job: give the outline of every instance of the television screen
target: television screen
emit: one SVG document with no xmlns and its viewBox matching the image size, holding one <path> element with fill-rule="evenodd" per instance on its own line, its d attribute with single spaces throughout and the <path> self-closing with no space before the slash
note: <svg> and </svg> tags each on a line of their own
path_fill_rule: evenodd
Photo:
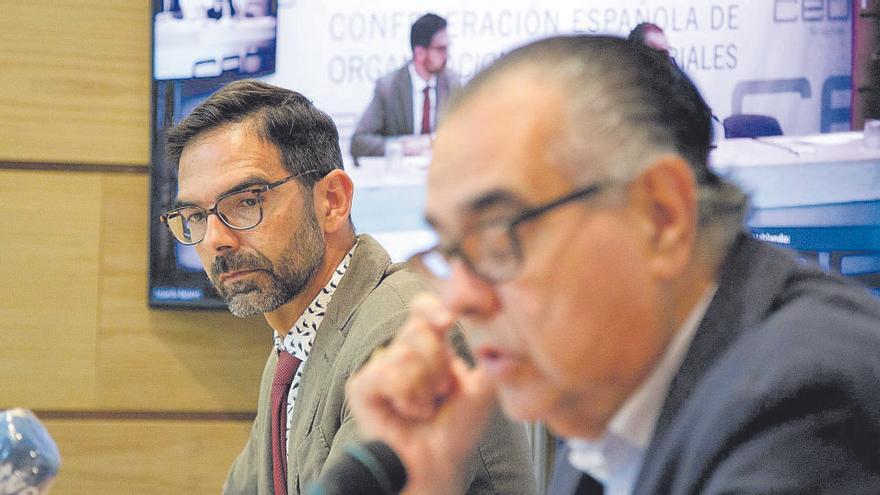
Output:
<svg viewBox="0 0 880 495">
<path fill-rule="evenodd" d="M 155 80 L 175 80 L 218 77 L 229 72 L 250 77 L 268 74 L 274 71 L 276 51 L 276 5 L 270 0 L 153 0 L 153 75 Z"/>
<path fill-rule="evenodd" d="M 157 219 L 173 203 L 176 193 L 176 171 L 167 164 L 164 155 L 164 131 L 221 86 L 233 80 L 269 75 L 275 71 L 276 49 L 277 3 L 271 0 L 153 0 L 153 123 L 152 136 L 150 270 L 149 303 L 154 306 L 168 307 L 219 308 L 225 307 L 206 278 L 194 248 L 175 243 L 165 228 Z"/>
<path fill-rule="evenodd" d="M 167 0 L 154 2 L 154 74 L 150 280 L 150 304 L 157 307 L 224 307 L 204 275 L 193 248 L 176 245 L 157 217 L 175 200 L 177 176 L 164 158 L 164 131 L 226 82 L 252 76 L 305 94 L 337 123 L 345 168 L 356 183 L 352 216 L 357 231 L 373 234 L 399 261 L 434 239 L 421 217 L 428 156 L 390 160 L 380 157 L 353 161 L 348 149 L 356 123 L 372 97 L 376 79 L 406 64 L 411 57 L 410 26 L 422 14 L 433 11 L 447 19 L 450 42 L 448 65 L 464 82 L 503 53 L 532 40 L 560 33 L 604 33 L 626 35 L 638 22 L 653 22 L 665 30 L 675 62 L 697 82 L 718 117 L 758 110 L 776 116 L 787 134 L 808 134 L 848 128 L 851 20 L 846 1 L 832 1 L 817 9 L 799 9 L 777 2 L 707 2 L 695 0 L 577 0 L 482 2 L 467 0 L 387 0 L 366 3 L 359 0 Z M 787 42 L 773 50 L 777 39 Z"/>
</svg>

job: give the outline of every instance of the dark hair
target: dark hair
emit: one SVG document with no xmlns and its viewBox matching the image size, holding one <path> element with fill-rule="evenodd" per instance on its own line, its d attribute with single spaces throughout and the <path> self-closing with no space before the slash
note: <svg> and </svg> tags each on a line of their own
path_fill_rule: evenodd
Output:
<svg viewBox="0 0 880 495">
<path fill-rule="evenodd" d="M 655 24 L 648 22 L 644 22 L 635 26 L 629 34 L 627 40 L 640 43 L 644 43 L 647 33 L 652 32 L 656 32 L 663 33 L 663 29 Z"/>
<path fill-rule="evenodd" d="M 420 17 L 412 24 L 410 37 L 411 47 L 414 50 L 416 46 L 429 47 L 434 35 L 447 27 L 447 21 L 441 17 L 431 12 Z"/>
<path fill-rule="evenodd" d="M 280 153 L 283 165 L 292 174 L 308 170 L 318 170 L 313 174 L 304 174 L 298 181 L 308 188 L 333 170 L 343 168 L 336 126 L 327 114 L 317 109 L 308 98 L 294 91 L 253 80 L 243 80 L 230 83 L 219 90 L 198 106 L 166 134 L 168 159 L 177 168 L 183 149 L 200 134 L 225 125 L 241 123 L 252 126 L 257 136 L 276 146 Z"/>
</svg>

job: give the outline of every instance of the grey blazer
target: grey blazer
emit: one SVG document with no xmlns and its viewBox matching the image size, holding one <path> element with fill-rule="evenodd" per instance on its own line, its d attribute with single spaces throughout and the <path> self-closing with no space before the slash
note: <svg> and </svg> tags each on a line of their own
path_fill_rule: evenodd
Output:
<svg viewBox="0 0 880 495">
<path fill-rule="evenodd" d="M 348 378 L 367 358 L 375 347 L 388 341 L 405 320 L 409 299 L 426 288 L 420 278 L 399 264 L 392 264 L 386 251 L 369 235 L 361 235 L 349 266 L 330 302 L 305 366 L 290 433 L 288 463 L 288 494 L 302 494 L 309 484 L 319 477 L 325 465 L 333 462 L 342 454 L 344 446 L 358 438 L 358 432 L 345 399 L 345 385 Z M 479 453 L 472 462 L 469 494 L 533 494 L 535 483 L 531 466 L 525 428 L 506 419 L 498 413 L 479 446 Z M 247 444 L 234 463 L 223 490 L 224 494 L 272 494 L 272 465 L 269 404 L 271 385 L 277 358 L 273 349 L 263 371 L 257 413 Z"/>
<path fill-rule="evenodd" d="M 376 82 L 372 99 L 357 124 L 351 143 L 351 153 L 354 158 L 362 156 L 384 156 L 384 137 L 389 136 L 409 135 L 414 133 L 412 84 L 407 64 L 400 68 L 380 78 Z M 459 77 L 449 68 L 438 74 L 437 85 L 437 101 L 438 122 L 443 115 L 445 106 L 450 94 L 460 87 Z"/>
<path fill-rule="evenodd" d="M 742 234 L 721 270 L 718 290 L 672 383 L 633 492 L 637 494 L 815 494 L 819 493 L 880 494 L 880 301 L 852 282 L 797 263 L 787 254 Z M 581 474 L 559 457 L 551 494 L 572 494 Z M 582 483 L 580 493 L 591 493 L 588 483 Z"/>
</svg>

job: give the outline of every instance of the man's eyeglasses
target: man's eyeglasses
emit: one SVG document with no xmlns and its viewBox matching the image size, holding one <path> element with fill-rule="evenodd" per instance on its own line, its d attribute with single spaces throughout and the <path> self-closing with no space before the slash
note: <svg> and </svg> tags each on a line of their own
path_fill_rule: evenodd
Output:
<svg viewBox="0 0 880 495">
<path fill-rule="evenodd" d="M 317 172 L 317 170 L 307 170 L 289 176 L 283 179 L 264 185 L 226 193 L 218 197 L 214 205 L 206 210 L 198 206 L 184 206 L 172 209 L 160 217 L 160 221 L 167 225 L 171 233 L 178 242 L 187 245 L 197 244 L 203 240 L 206 234 L 209 214 L 215 214 L 228 227 L 235 230 L 247 230 L 256 227 L 263 220 L 262 195 L 269 191 L 304 175 Z"/>
<path fill-rule="evenodd" d="M 451 273 L 451 263 L 456 258 L 461 259 L 472 272 L 491 283 L 500 283 L 516 276 L 523 262 L 523 253 L 518 230 L 520 226 L 570 202 L 585 199 L 599 192 L 612 183 L 606 182 L 592 184 L 572 192 L 545 204 L 529 209 L 510 219 L 480 225 L 464 234 L 458 242 L 444 245 L 439 244 L 410 258 L 410 262 L 430 276 L 442 280 L 448 279 Z"/>
</svg>

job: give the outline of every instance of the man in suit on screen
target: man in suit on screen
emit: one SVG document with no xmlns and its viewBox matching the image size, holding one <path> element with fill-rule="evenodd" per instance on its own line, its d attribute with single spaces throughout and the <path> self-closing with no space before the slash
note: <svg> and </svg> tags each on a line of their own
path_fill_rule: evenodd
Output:
<svg viewBox="0 0 880 495">
<path fill-rule="evenodd" d="M 377 80 L 372 99 L 357 124 L 351 143 L 351 152 L 354 157 L 384 155 L 385 144 L 388 139 L 399 140 L 405 154 L 418 154 L 430 150 L 430 136 L 434 131 L 450 94 L 460 87 L 459 77 L 447 66 L 449 42 L 446 20 L 434 14 L 428 13 L 416 20 L 411 28 L 410 42 L 413 54 L 412 59 L 402 67 Z"/>
<path fill-rule="evenodd" d="M 255 81 L 231 82 L 204 102 L 167 133 L 169 156 L 178 167 L 178 203 L 162 217 L 177 240 L 194 246 L 214 287 L 238 317 L 262 314 L 274 331 L 269 355 L 263 372 L 256 418 L 247 445 L 233 464 L 223 492 L 227 494 L 299 494 L 322 473 L 325 464 L 342 455 L 345 446 L 360 435 L 344 396 L 346 379 L 377 346 L 387 341 L 403 321 L 412 296 L 426 287 L 421 279 L 400 263 L 392 263 L 387 253 L 370 235 L 355 233 L 351 218 L 353 183 L 343 170 L 337 130 L 330 118 L 300 93 Z M 465 476 L 469 494 L 532 493 L 534 489 L 524 428 L 498 415 L 478 448 L 478 453 L 468 459 Z"/>
<path fill-rule="evenodd" d="M 554 494 L 878 493 L 880 474 L 880 302 L 860 285 L 798 262 L 791 256 L 744 233 L 745 194 L 710 171 L 707 163 L 711 142 L 710 111 L 694 86 L 656 50 L 614 37 L 571 36 L 546 39 L 510 52 L 473 79 L 452 104 L 436 139 L 427 187 L 426 217 L 440 237 L 438 245 L 414 258 L 437 282 L 437 293 L 415 303 L 413 314 L 392 344 L 368 362 L 349 383 L 349 398 L 366 435 L 386 441 L 399 455 L 410 475 L 407 493 L 454 493 L 461 484 L 458 470 L 496 400 L 512 418 L 543 422 L 566 442 L 549 491 Z M 463 319 L 478 365 L 470 370 L 449 354 L 445 334 L 454 318 Z"/>
</svg>

